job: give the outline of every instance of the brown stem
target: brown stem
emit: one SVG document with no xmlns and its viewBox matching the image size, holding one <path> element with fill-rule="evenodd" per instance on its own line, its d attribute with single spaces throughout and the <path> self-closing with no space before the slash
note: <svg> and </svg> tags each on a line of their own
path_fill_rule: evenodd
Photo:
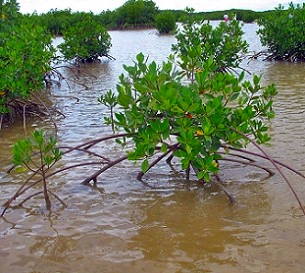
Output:
<svg viewBox="0 0 305 273">
<path fill-rule="evenodd" d="M 258 164 L 256 164 L 252 162 L 246 162 L 244 161 L 231 158 L 222 158 L 218 160 L 227 161 L 238 163 L 240 163 L 246 165 L 253 166 L 261 169 L 264 170 L 269 173 L 269 176 L 273 176 L 275 173 L 268 168 L 263 166 L 261 166 Z"/>
<path fill-rule="evenodd" d="M 25 135 L 27 135 L 26 124 L 26 104 L 24 104 L 23 107 L 22 118 L 23 116 L 23 127 Z"/>
<path fill-rule="evenodd" d="M 168 151 L 164 153 L 161 155 L 150 164 L 146 172 L 147 172 L 154 166 L 159 162 L 166 156 L 173 151 L 179 146 L 179 143 L 177 143 L 175 144 L 170 147 L 169 147 Z M 141 181 L 143 176 L 144 176 L 144 173 L 143 172 L 139 172 L 137 176 L 137 179 Z"/>
<path fill-rule="evenodd" d="M 96 172 L 92 175 L 84 180 L 84 181 L 81 183 L 85 185 L 87 184 L 91 181 L 93 181 L 95 185 L 97 182 L 97 177 L 108 169 L 121 162 L 127 159 L 127 155 L 111 162 L 107 165 L 101 169 Z"/>
<path fill-rule="evenodd" d="M 243 153 L 259 157 L 268 160 L 268 157 L 265 156 L 257 153 L 245 150 L 244 150 L 237 148 L 225 146 L 223 146 L 224 149 L 228 149 L 237 151 Z M 288 165 L 281 162 L 275 159 L 273 159 L 274 162 L 279 165 L 282 166 L 287 169 L 291 171 L 305 179 L 305 175 L 300 172 L 299 171 L 294 169 Z"/>
<path fill-rule="evenodd" d="M 43 194 L 43 191 L 38 191 L 40 192 L 37 192 L 31 195 L 26 198 L 21 202 L 17 205 L 20 207 L 23 206 L 24 203 L 33 197 L 39 195 L 39 194 Z"/>
<path fill-rule="evenodd" d="M 264 155 L 272 164 L 277 170 L 283 178 L 287 184 L 293 194 L 299 205 L 302 211 L 304 216 L 305 216 L 305 210 L 302 203 L 299 198 L 296 192 L 289 181 L 281 170 L 278 165 L 273 159 L 273 158 L 268 155 L 256 142 L 251 139 L 241 132 L 233 128 L 230 129 L 242 136 L 252 143 L 255 147 L 261 151 Z"/>
<path fill-rule="evenodd" d="M 48 113 L 51 120 L 54 126 L 55 130 L 55 134 L 57 135 L 58 130 L 57 125 L 54 119 L 51 114 L 49 109 L 43 101 L 37 96 L 33 93 L 31 95 L 35 97 L 44 107 L 45 109 Z"/>
<path fill-rule="evenodd" d="M 67 207 L 66 203 L 54 193 L 52 191 L 48 190 L 48 192 L 52 195 L 65 207 Z"/>
<path fill-rule="evenodd" d="M 189 182 L 190 178 L 190 168 L 189 166 L 186 170 L 186 178 Z"/>
<path fill-rule="evenodd" d="M 173 153 L 166 159 L 166 163 L 169 164 L 170 164 L 172 160 L 174 157 Z"/>
<path fill-rule="evenodd" d="M 227 190 L 220 182 L 221 181 L 218 175 L 215 175 L 216 179 L 217 180 L 213 180 L 213 183 L 219 187 L 226 195 L 229 199 L 231 204 L 234 205 L 238 202 L 236 200 Z"/>
<path fill-rule="evenodd" d="M 45 170 L 43 160 L 43 151 L 40 151 L 41 168 L 41 172 L 43 184 L 43 192 L 45 200 L 47 210 L 51 210 L 51 202 L 48 194 L 47 183 L 46 179 L 45 174 L 47 170 Z"/>
</svg>

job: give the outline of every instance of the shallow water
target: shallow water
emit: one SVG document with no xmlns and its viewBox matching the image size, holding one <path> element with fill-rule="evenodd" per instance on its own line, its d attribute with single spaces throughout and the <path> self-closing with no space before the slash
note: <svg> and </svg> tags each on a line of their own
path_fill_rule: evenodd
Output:
<svg viewBox="0 0 305 273">
<path fill-rule="evenodd" d="M 63 209 L 57 202 L 52 212 L 45 211 L 41 197 L 30 201 L 23 208 L 10 210 L 0 222 L 0 273 L 35 273 L 156 272 L 170 273 L 177 272 L 219 272 L 235 273 L 260 272 L 303 273 L 305 266 L 304 254 L 305 248 L 304 218 L 288 187 L 279 175 L 268 178 L 265 172 L 257 168 L 225 164 L 220 176 L 228 190 L 234 195 L 238 202 L 235 206 L 230 205 L 225 195 L 215 186 L 205 188 L 197 183 L 194 176 L 187 182 L 176 161 L 171 168 L 164 163 L 144 176 L 146 184 L 136 180 L 137 169 L 127 162 L 100 176 L 96 188 L 79 184 L 83 179 L 95 171 L 90 168 L 82 168 L 52 179 L 51 187 L 69 206 Z M 55 91 L 55 103 L 67 117 L 58 117 L 59 139 L 61 144 L 72 146 L 87 140 L 109 134 L 109 128 L 103 125 L 103 118 L 107 112 L 96 100 L 101 94 L 116 85 L 123 64 L 131 64 L 139 52 L 160 63 L 166 59 L 175 40 L 173 36 L 157 36 L 154 30 L 137 31 L 110 31 L 113 45 L 110 54 L 118 60 L 82 66 L 81 85 L 70 83 Z M 304 64 L 284 64 L 256 60 L 242 65 L 248 70 L 263 75 L 264 84 L 275 83 L 279 93 L 275 102 L 276 117 L 271 124 L 272 145 L 265 148 L 270 154 L 304 173 L 304 114 L 305 100 L 303 94 L 305 69 Z M 1 204 L 8 199 L 24 179 L 23 174 L 6 174 L 10 164 L 12 143 L 25 136 L 22 126 L 18 125 L 0 130 L 0 158 Z M 244 26 L 251 50 L 260 50 L 261 46 L 255 33 L 256 25 L 248 24 Z M 285 172 L 288 178 L 299 193 L 301 200 L 305 201 L 304 181 L 292 173 Z M 116 158 L 120 151 L 109 142 L 97 147 L 108 156 Z M 28 131 L 38 128 L 52 129 L 52 122 L 28 121 Z M 63 160 L 62 166 L 84 161 L 84 157 L 78 152 Z M 72 71 L 62 70 L 67 77 L 73 77 Z M 270 165 L 261 160 L 261 164 Z"/>
</svg>

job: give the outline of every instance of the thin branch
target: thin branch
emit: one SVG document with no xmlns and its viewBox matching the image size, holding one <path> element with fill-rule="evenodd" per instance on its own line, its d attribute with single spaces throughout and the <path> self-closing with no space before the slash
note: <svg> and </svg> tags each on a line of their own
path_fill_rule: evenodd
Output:
<svg viewBox="0 0 305 273">
<path fill-rule="evenodd" d="M 97 177 L 108 169 L 127 159 L 128 157 L 127 155 L 113 161 L 98 171 L 94 173 L 94 174 L 87 178 L 81 183 L 85 185 L 87 184 L 91 181 L 93 181 L 95 185 L 97 182 Z"/>
<path fill-rule="evenodd" d="M 189 166 L 186 170 L 186 178 L 189 182 L 190 178 L 190 168 Z"/>
<path fill-rule="evenodd" d="M 55 130 L 55 131 L 56 136 L 58 132 L 58 128 L 56 123 L 52 115 L 51 114 L 49 109 L 43 101 L 37 96 L 33 93 L 31 95 L 37 99 L 44 107 L 47 112 L 48 112 L 49 116 L 49 117 L 51 120 L 54 126 Z"/>
<path fill-rule="evenodd" d="M 241 149 L 227 146 L 226 145 L 221 147 L 225 148 L 223 149 L 228 149 L 237 151 L 243 153 L 255 156 L 268 160 L 268 157 L 264 156 L 266 155 L 263 155 L 253 152 Z M 279 165 L 289 170 L 305 179 L 305 175 L 300 172 L 299 171 L 294 169 L 288 165 L 281 162 L 275 159 L 273 159 L 274 162 Z"/>
<path fill-rule="evenodd" d="M 23 127 L 25 135 L 27 135 L 26 124 L 26 104 L 24 104 L 22 108 L 23 108 L 22 114 L 23 122 Z"/>
<path fill-rule="evenodd" d="M 88 151 L 88 149 L 76 148 L 75 149 L 67 146 L 60 146 L 57 148 L 62 149 L 69 149 L 70 152 L 74 150 L 79 151 L 86 153 L 89 155 L 92 155 L 96 157 L 100 158 L 106 161 L 111 162 L 111 160 L 101 155 L 91 151 Z M 72 148 L 73 150 L 71 150 Z"/>
<path fill-rule="evenodd" d="M 291 184 L 279 167 L 277 163 L 273 160 L 273 158 L 268 155 L 256 142 L 251 139 L 241 132 L 233 128 L 230 129 L 245 138 L 252 143 L 255 147 L 261 151 L 264 155 L 272 164 L 277 170 L 283 178 L 287 184 L 293 194 L 299 205 L 302 211 L 304 216 L 305 216 L 305 210 L 302 203 L 299 198 L 296 192 L 293 188 Z"/>
<path fill-rule="evenodd" d="M 32 184 L 27 186 L 27 185 L 33 177 L 37 174 L 39 170 L 38 169 L 35 173 L 31 174 L 31 175 L 20 187 L 10 199 L 3 204 L 4 208 L 0 216 L 0 218 L 2 217 L 13 201 L 23 194 L 28 190 L 38 184 L 44 179 L 42 178 L 41 178 L 37 180 L 33 183 Z M 59 173 L 73 168 L 85 166 L 89 165 L 93 165 L 108 164 L 108 162 L 91 162 L 89 163 L 85 163 L 75 164 L 75 165 L 64 168 L 51 173 L 45 176 L 46 179 Z"/>
<path fill-rule="evenodd" d="M 212 180 L 212 184 L 213 183 L 221 189 L 226 195 L 229 199 L 231 204 L 233 205 L 237 204 L 237 201 L 236 200 L 227 190 L 220 182 L 221 181 L 218 175 L 216 175 L 215 174 L 216 180 Z"/>
<path fill-rule="evenodd" d="M 13 201 L 19 196 L 20 196 L 20 193 L 31 179 L 37 174 L 39 170 L 37 170 L 37 171 L 30 175 L 30 176 L 17 191 L 9 200 L 5 202 L 3 206 L 4 206 L 4 208 L 0 216 L 0 219 L 4 214 L 5 212 Z M 32 186 L 31 184 L 30 188 Z M 23 193 L 22 191 L 21 195 Z"/>
<path fill-rule="evenodd" d="M 64 153 L 65 154 L 83 147 L 83 149 L 89 149 L 93 146 L 103 141 L 104 141 L 117 138 L 124 137 L 130 137 L 137 134 L 138 133 L 124 133 L 122 134 L 112 135 L 100 138 L 83 143 L 77 146 L 72 148 Z"/>
<path fill-rule="evenodd" d="M 166 163 L 169 164 L 170 164 L 172 160 L 174 157 L 173 153 L 166 159 Z"/>
<path fill-rule="evenodd" d="M 166 152 L 161 155 L 150 164 L 146 172 L 147 172 L 159 162 L 166 156 L 177 148 L 177 147 L 181 144 L 177 143 L 175 144 L 170 147 L 169 148 Z M 137 176 L 137 178 L 140 182 L 141 181 L 143 176 L 144 176 L 144 173 L 143 172 L 139 172 Z"/>
<path fill-rule="evenodd" d="M 31 195 L 26 198 L 16 206 L 20 207 L 23 206 L 24 203 L 33 197 L 39 195 L 39 194 L 43 194 L 43 191 L 38 191 L 40 192 L 37 192 Z"/>
<path fill-rule="evenodd" d="M 60 198 L 54 193 L 52 191 L 48 190 L 48 192 L 52 195 L 65 207 L 67 207 L 67 206 L 64 201 Z"/>
<path fill-rule="evenodd" d="M 269 176 L 273 176 L 275 173 L 273 171 L 266 167 L 262 166 L 261 166 L 258 164 L 256 164 L 252 162 L 246 162 L 244 161 L 231 158 L 222 158 L 218 160 L 221 161 L 228 161 L 242 164 L 256 167 L 261 169 L 264 170 L 269 173 Z"/>
<path fill-rule="evenodd" d="M 93 165 L 108 164 L 108 162 L 90 162 L 88 163 L 83 163 L 77 164 L 67 167 L 61 169 L 53 172 L 45 176 L 45 178 L 48 178 L 55 175 L 59 173 L 73 168 L 85 166 L 89 165 Z M 41 178 L 37 180 L 32 184 L 25 188 L 24 187 L 25 185 L 21 186 L 25 189 L 18 189 L 21 190 L 18 194 L 15 199 L 19 196 L 26 192 L 26 191 L 39 183 L 44 179 L 42 178 Z M 33 177 L 32 175 L 31 177 Z"/>
<path fill-rule="evenodd" d="M 219 154 L 223 155 L 227 155 L 241 158 L 249 161 L 250 162 L 255 162 L 255 160 L 251 158 L 241 155 L 233 153 L 229 153 L 229 154 L 225 152 L 216 152 Z"/>
</svg>

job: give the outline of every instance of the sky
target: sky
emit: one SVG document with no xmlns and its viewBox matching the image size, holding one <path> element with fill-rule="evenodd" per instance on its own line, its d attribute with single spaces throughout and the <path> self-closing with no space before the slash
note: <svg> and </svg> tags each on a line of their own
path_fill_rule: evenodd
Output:
<svg viewBox="0 0 305 273">
<path fill-rule="evenodd" d="M 195 12 L 202 12 L 222 10 L 235 8 L 242 9 L 248 9 L 258 11 L 272 10 L 280 4 L 285 5 L 291 1 L 283 0 L 285 1 L 271 0 L 225 0 L 155 0 L 154 1 L 160 10 L 170 9 L 183 10 L 187 7 L 195 8 Z M 105 10 L 113 10 L 123 5 L 128 0 L 19 0 L 20 10 L 23 13 L 32 13 L 36 11 L 38 14 L 47 12 L 52 9 L 62 10 L 70 8 L 73 12 L 79 11 L 92 12 L 97 14 Z M 293 3 L 303 3 L 303 0 L 294 0 Z"/>
</svg>

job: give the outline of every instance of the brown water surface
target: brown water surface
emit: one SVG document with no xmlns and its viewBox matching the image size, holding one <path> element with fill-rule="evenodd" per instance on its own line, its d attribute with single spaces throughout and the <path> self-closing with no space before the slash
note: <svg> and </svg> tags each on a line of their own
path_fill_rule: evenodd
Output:
<svg viewBox="0 0 305 273">
<path fill-rule="evenodd" d="M 193 177 L 187 182 L 176 161 L 171 169 L 165 163 L 145 176 L 146 185 L 136 180 L 137 169 L 126 163 L 100 176 L 97 187 L 82 186 L 80 181 L 95 171 L 87 167 L 53 178 L 50 186 L 69 206 L 63 209 L 57 203 L 51 212 L 45 211 L 41 197 L 30 201 L 22 208 L 8 211 L 0 221 L 0 273 L 107 273 L 146 272 L 155 273 L 194 272 L 235 273 L 262 272 L 303 273 L 305 269 L 305 243 L 304 218 L 288 187 L 279 175 L 267 178 L 266 173 L 256 168 L 225 164 L 220 176 L 228 189 L 238 199 L 238 205 L 230 205 L 225 195 L 216 187 L 203 188 Z M 132 64 L 136 54 L 142 51 L 145 56 L 160 63 L 169 55 L 171 45 L 176 39 L 172 36 L 157 36 L 154 30 L 137 31 L 110 31 L 113 45 L 110 53 L 118 60 L 83 66 L 81 80 L 84 85 L 71 84 L 54 91 L 56 104 L 67 117 L 58 117 L 59 143 L 72 146 L 84 141 L 110 134 L 109 128 L 103 124 L 103 118 L 108 112 L 96 102 L 98 97 L 110 88 L 115 88 L 123 64 Z M 244 65 L 247 70 L 263 75 L 264 84 L 275 83 L 279 93 L 275 102 L 276 117 L 271 124 L 272 145 L 266 148 L 271 155 L 305 173 L 304 118 L 305 113 L 304 84 L 305 64 L 283 64 L 256 60 Z M 6 170 L 10 167 L 12 145 L 17 139 L 25 137 L 21 123 L 0 130 L 0 168 L 1 204 L 8 199 L 24 179 L 24 175 L 16 173 L 7 174 Z M 256 24 L 244 25 L 246 39 L 250 42 L 250 50 L 260 51 L 261 46 L 255 32 Z M 305 202 L 304 181 L 291 173 L 285 173 L 299 193 L 301 200 Z M 52 129 L 52 122 L 28 121 L 28 131 L 38 128 Z M 99 147 L 106 155 L 117 156 L 120 151 L 110 143 Z M 83 161 L 82 155 L 77 153 L 64 159 L 61 166 Z M 62 70 L 66 77 L 73 77 L 72 71 Z"/>
</svg>

